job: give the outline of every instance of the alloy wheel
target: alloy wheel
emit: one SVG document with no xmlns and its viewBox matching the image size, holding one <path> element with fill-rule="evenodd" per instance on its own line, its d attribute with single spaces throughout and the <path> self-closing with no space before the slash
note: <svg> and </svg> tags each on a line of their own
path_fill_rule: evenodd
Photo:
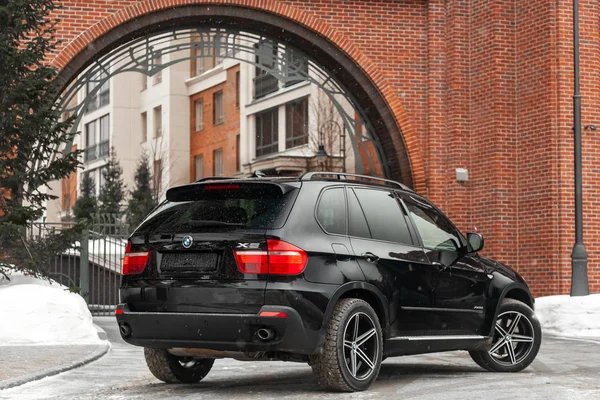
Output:
<svg viewBox="0 0 600 400">
<path fill-rule="evenodd" d="M 517 311 L 507 311 L 500 314 L 497 318 L 492 346 L 488 353 L 498 364 L 510 366 L 520 363 L 528 356 L 534 346 L 535 338 L 535 332 L 531 321 L 523 314 Z"/>
<path fill-rule="evenodd" d="M 378 362 L 377 358 L 379 353 L 379 340 L 377 330 L 373 321 L 368 315 L 362 312 L 357 312 L 348 320 L 344 329 L 344 357 L 346 362 L 346 366 L 352 377 L 358 380 L 366 380 L 371 376 Z"/>
</svg>

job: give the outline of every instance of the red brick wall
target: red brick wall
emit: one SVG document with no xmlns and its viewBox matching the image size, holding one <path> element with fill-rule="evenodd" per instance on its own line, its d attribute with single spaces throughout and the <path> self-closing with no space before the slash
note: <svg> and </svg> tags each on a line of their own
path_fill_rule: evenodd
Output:
<svg viewBox="0 0 600 400">
<path fill-rule="evenodd" d="M 233 176 L 237 171 L 237 160 L 238 152 L 236 138 L 240 130 L 240 117 L 239 106 L 236 102 L 236 73 L 240 70 L 239 65 L 227 70 L 227 81 L 190 97 L 190 177 L 192 181 L 197 179 L 195 161 L 195 156 L 202 154 L 204 161 L 204 176 L 213 176 L 213 154 L 214 150 L 223 149 L 223 176 Z M 213 125 L 213 93 L 223 90 L 224 122 L 218 125 Z M 204 128 L 200 131 L 195 131 L 196 124 L 195 115 L 195 100 L 203 98 L 204 118 Z"/>
<path fill-rule="evenodd" d="M 469 0 L 346 0 L 341 5 L 339 0 L 180 0 L 144 1 L 77 0 L 64 2 L 58 36 L 67 41 L 52 62 L 60 68 L 97 37 L 125 21 L 152 10 L 187 3 L 233 3 L 283 15 L 320 33 L 353 57 L 375 83 L 393 111 L 407 143 L 416 189 L 428 196 L 451 216 L 464 231 L 477 229 L 487 237 L 485 254 L 516 267 L 530 282 L 536 295 L 569 292 L 570 253 L 574 238 L 572 132 L 572 0 Z M 599 6 L 597 0 L 580 0 L 583 123 L 600 125 L 600 39 Z M 590 289 L 600 292 L 600 202 L 600 159 L 600 134 L 584 131 L 584 235 L 590 258 Z M 192 134 L 192 154 L 203 148 L 206 172 L 213 170 L 209 162 L 216 139 L 207 131 L 203 140 Z M 454 170 L 459 167 L 469 168 L 470 181 L 462 184 L 456 183 Z M 211 120 L 213 110 L 206 108 L 206 122 Z M 224 144 L 225 149 L 235 146 L 233 142 Z"/>
</svg>

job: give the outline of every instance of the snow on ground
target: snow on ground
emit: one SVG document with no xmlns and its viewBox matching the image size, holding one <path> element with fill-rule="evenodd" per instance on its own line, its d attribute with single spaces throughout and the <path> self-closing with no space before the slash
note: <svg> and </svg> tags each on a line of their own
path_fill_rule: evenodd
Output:
<svg viewBox="0 0 600 400">
<path fill-rule="evenodd" d="M 600 294 L 592 294 L 587 296 L 583 296 L 571 297 L 567 295 L 551 296 L 537 298 L 535 302 L 535 312 L 542 326 L 543 333 L 556 336 L 569 337 L 588 337 L 600 338 Z"/>
<path fill-rule="evenodd" d="M 55 282 L 51 282 L 27 276 L 20 272 L 13 271 L 10 275 L 10 281 L 0 274 L 0 346 L 23 345 L 58 345 L 91 344 L 102 343 L 92 322 L 92 317 L 83 298 L 77 294 L 69 292 L 67 288 Z"/>
</svg>

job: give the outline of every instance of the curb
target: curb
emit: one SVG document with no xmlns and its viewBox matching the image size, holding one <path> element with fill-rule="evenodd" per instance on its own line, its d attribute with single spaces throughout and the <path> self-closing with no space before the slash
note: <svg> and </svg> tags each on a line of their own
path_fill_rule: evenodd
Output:
<svg viewBox="0 0 600 400">
<path fill-rule="evenodd" d="M 599 344 L 600 344 L 600 338 L 598 337 L 570 337 L 560 336 L 552 334 L 549 334 L 546 336 L 552 339 L 561 340 L 580 342 Z"/>
<path fill-rule="evenodd" d="M 100 340 L 107 340 L 107 333 L 99 326 L 95 324 L 93 324 L 94 328 L 95 328 L 97 333 Z"/>
<path fill-rule="evenodd" d="M 106 341 L 107 342 L 99 345 L 95 351 L 83 359 L 67 364 L 65 364 L 44 370 L 19 377 L 10 379 L 0 382 L 0 391 L 22 385 L 30 382 L 35 381 L 80 367 L 90 363 L 98 359 L 107 353 L 111 347 L 110 342 Z M 107 334 L 102 330 L 105 336 Z M 99 337 L 101 334 L 99 331 Z"/>
</svg>

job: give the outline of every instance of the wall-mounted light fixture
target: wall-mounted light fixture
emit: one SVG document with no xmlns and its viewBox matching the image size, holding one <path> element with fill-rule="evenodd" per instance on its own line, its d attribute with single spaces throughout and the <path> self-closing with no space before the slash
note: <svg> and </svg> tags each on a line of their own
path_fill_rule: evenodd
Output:
<svg viewBox="0 0 600 400">
<path fill-rule="evenodd" d="M 456 168 L 456 178 L 457 182 L 463 183 L 468 181 L 469 179 L 468 170 L 465 168 Z"/>
</svg>

